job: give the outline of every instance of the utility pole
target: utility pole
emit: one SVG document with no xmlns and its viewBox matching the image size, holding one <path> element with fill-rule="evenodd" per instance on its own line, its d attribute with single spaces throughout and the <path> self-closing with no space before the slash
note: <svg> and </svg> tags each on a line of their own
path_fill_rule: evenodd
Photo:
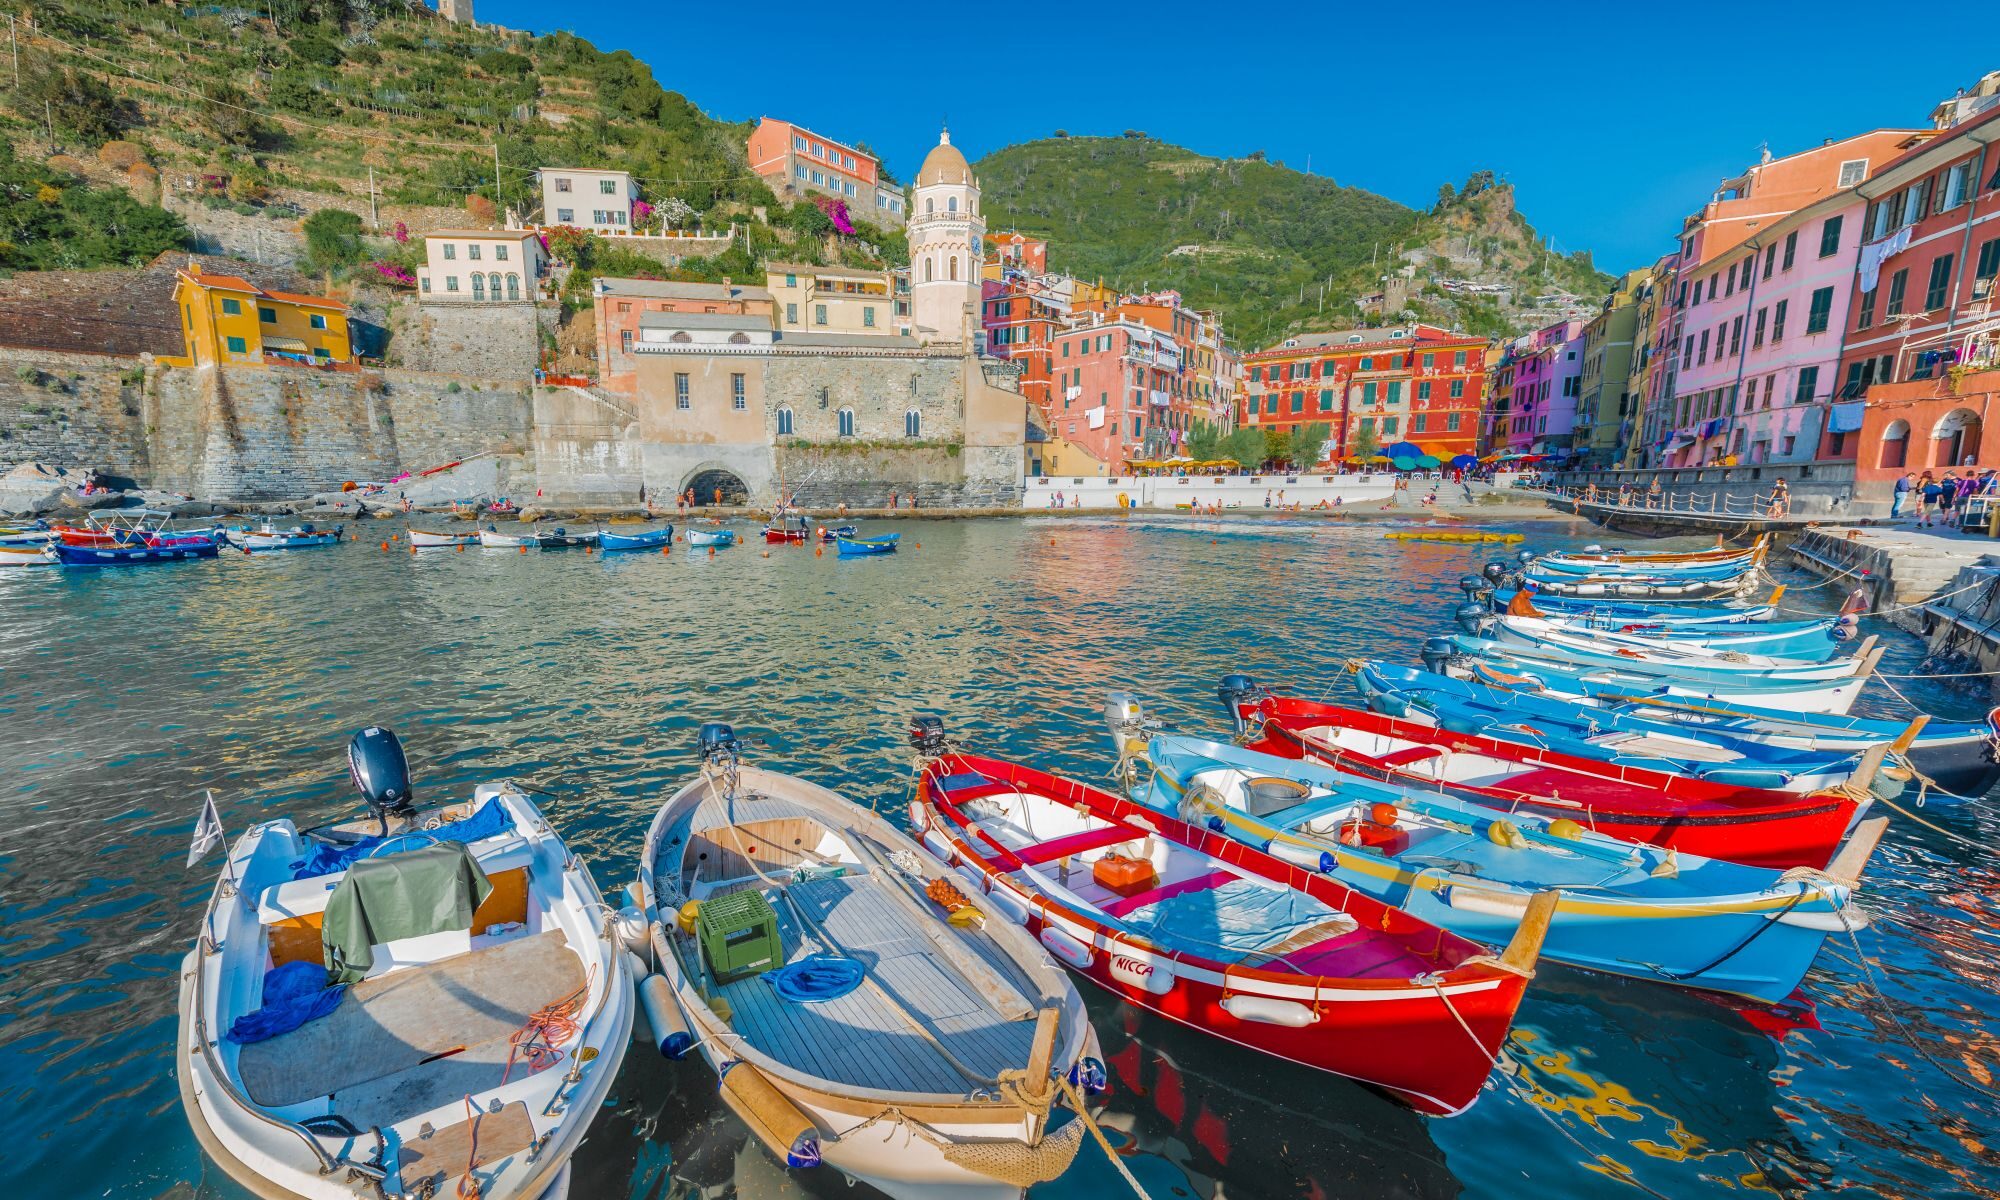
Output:
<svg viewBox="0 0 2000 1200">
<path fill-rule="evenodd" d="M 17 19 L 15 14 L 9 13 L 10 29 L 10 43 L 13 65 L 13 82 L 16 89 L 20 86 Z"/>
<path fill-rule="evenodd" d="M 495 205 L 497 211 L 503 204 L 501 192 L 501 160 L 497 140 L 492 144 L 495 172 Z"/>
<path fill-rule="evenodd" d="M 370 226 L 372 231 L 379 232 L 380 227 L 376 187 L 373 166 L 369 165 L 368 170 L 370 208 Z"/>
</svg>

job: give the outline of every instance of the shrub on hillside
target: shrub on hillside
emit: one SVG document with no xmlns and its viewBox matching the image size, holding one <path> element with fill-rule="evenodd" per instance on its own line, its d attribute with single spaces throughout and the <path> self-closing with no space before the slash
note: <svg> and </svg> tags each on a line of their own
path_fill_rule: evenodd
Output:
<svg viewBox="0 0 2000 1200">
<path fill-rule="evenodd" d="M 474 65 L 489 75 L 522 78 L 533 72 L 533 63 L 527 57 L 498 49 L 488 49 L 474 58 Z"/>
<path fill-rule="evenodd" d="M 145 163 L 146 156 L 143 148 L 136 143 L 122 140 L 106 141 L 99 149 L 97 156 L 100 162 L 116 170 L 129 171 L 132 167 Z"/>
<path fill-rule="evenodd" d="M 341 209 L 326 208 L 313 212 L 301 225 L 306 237 L 307 251 L 316 270 L 327 270 L 350 266 L 360 261 L 362 256 L 362 223 L 359 216 Z"/>
<path fill-rule="evenodd" d="M 84 183 L 51 176 L 46 166 L 21 161 L 7 142 L 0 139 L 0 230 L 6 230 L 6 241 L 0 244 L 0 268 L 31 270 L 141 264 L 160 253 L 184 244 L 187 232 L 178 218 L 155 206 L 142 203 L 119 189 L 96 190 Z"/>
<path fill-rule="evenodd" d="M 485 196 L 474 193 L 466 195 L 465 206 L 468 217 L 473 221 L 482 225 L 491 225 L 497 220 L 497 210 L 493 201 Z"/>
<path fill-rule="evenodd" d="M 60 174 L 73 177 L 83 177 L 85 170 L 85 164 L 80 160 L 69 155 L 57 154 L 46 160 L 47 167 Z"/>
<path fill-rule="evenodd" d="M 116 138 L 122 128 L 136 123 L 138 118 L 134 106 L 118 97 L 109 86 L 93 76 L 60 65 L 44 56 L 23 57 L 13 108 L 21 114 L 47 115 L 60 134 L 73 136 L 94 145 Z"/>
</svg>

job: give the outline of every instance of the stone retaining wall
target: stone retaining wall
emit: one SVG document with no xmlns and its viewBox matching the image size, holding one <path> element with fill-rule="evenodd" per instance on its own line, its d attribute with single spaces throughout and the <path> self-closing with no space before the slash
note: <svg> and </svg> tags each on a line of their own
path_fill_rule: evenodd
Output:
<svg viewBox="0 0 2000 1200">
<path fill-rule="evenodd" d="M 1693 511 L 1748 514 L 1765 503 L 1776 480 L 1785 479 L 1791 498 L 1792 515 L 1887 515 L 1887 497 L 1878 499 L 1857 488 L 1853 463 L 1806 463 L 1802 464 L 1616 471 L 1560 472 L 1549 476 L 1557 486 L 1580 490 L 1594 483 L 1602 494 L 1608 489 L 1614 499 L 1624 483 L 1645 494 L 1656 477 L 1664 494 L 1680 498 L 1675 510 L 1693 505 Z"/>
<path fill-rule="evenodd" d="M 147 426 L 143 416 L 144 364 L 133 358 L 0 348 L 0 471 L 31 460 L 66 467 L 101 468 L 142 478 L 149 473 Z"/>
</svg>

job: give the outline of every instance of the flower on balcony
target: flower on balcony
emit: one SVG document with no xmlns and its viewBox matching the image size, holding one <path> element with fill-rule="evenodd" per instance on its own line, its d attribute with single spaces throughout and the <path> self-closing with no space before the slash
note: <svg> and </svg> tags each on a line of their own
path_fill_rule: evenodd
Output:
<svg viewBox="0 0 2000 1200">
<path fill-rule="evenodd" d="M 655 210 L 654 205 L 642 200 L 635 200 L 631 207 L 631 223 L 634 228 L 641 228 L 647 225 Z"/>
</svg>

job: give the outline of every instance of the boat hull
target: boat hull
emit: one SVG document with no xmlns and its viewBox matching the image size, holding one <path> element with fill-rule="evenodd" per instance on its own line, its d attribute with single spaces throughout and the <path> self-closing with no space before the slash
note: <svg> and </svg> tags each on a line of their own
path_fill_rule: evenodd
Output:
<svg viewBox="0 0 2000 1200">
<path fill-rule="evenodd" d="M 606 531 L 599 535 L 599 547 L 606 552 L 661 549 L 667 547 L 671 542 L 673 530 L 672 525 L 638 534 L 619 534 Z"/>
<path fill-rule="evenodd" d="M 49 548 L 60 564 L 66 566 L 102 567 L 143 565 L 217 557 L 222 544 L 207 538 L 178 539 L 155 545 L 127 546 L 79 546 L 53 542 Z"/>
<path fill-rule="evenodd" d="M 407 534 L 410 545 L 414 548 L 440 548 L 478 544 L 480 540 L 479 533 L 449 534 L 440 534 L 411 529 Z"/>
<path fill-rule="evenodd" d="M 687 542 L 690 546 L 730 547 L 736 543 L 736 533 L 728 530 L 690 530 L 685 534 Z"/>
</svg>

